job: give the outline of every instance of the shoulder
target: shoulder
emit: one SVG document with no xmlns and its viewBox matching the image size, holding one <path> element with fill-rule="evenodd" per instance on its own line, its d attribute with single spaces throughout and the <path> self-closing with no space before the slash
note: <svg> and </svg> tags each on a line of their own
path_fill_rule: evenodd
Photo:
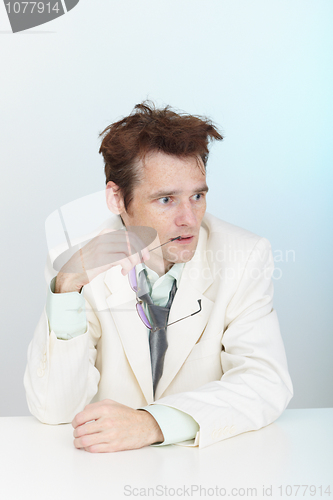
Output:
<svg viewBox="0 0 333 500">
<path fill-rule="evenodd" d="M 250 231 L 222 220 L 211 214 L 206 213 L 202 222 L 202 229 L 205 234 L 205 240 L 206 252 L 212 252 L 211 260 L 219 260 L 222 254 L 224 262 L 231 260 L 235 261 L 240 260 L 244 262 L 253 251 L 261 253 L 270 250 L 270 242 L 265 238 Z"/>
<path fill-rule="evenodd" d="M 229 223 L 211 214 L 206 213 L 202 222 L 202 226 L 207 232 L 208 241 L 213 238 L 217 238 L 221 240 L 232 241 L 239 241 L 248 242 L 248 244 L 256 244 L 262 237 L 250 231 L 235 225 Z"/>
</svg>

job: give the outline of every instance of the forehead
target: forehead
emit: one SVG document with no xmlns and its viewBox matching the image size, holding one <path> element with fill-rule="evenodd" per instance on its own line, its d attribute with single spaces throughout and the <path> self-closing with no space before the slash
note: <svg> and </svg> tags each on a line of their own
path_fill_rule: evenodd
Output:
<svg viewBox="0 0 333 500">
<path fill-rule="evenodd" d="M 200 183 L 201 184 L 205 183 L 206 177 L 205 168 L 201 158 L 199 157 L 184 157 L 184 158 L 159 152 L 151 152 L 141 161 L 139 163 L 142 175 L 142 183 L 146 184 L 146 187 L 151 186 L 157 186 L 161 187 L 169 185 L 187 185 Z"/>
</svg>

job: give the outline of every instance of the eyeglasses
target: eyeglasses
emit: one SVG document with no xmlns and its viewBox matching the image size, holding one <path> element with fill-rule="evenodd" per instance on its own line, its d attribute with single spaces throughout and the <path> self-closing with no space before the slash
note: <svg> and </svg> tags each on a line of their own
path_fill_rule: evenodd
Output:
<svg viewBox="0 0 333 500">
<path fill-rule="evenodd" d="M 147 328 L 153 331 L 156 331 L 160 328 L 153 328 L 145 313 L 142 304 L 144 303 L 137 297 L 138 288 L 135 268 L 132 268 L 128 274 L 129 279 L 129 283 L 132 289 L 136 294 L 136 309 L 138 314 L 140 318 Z M 185 317 L 168 324 L 167 327 L 172 325 L 189 317 L 199 313 L 202 309 L 201 304 L 201 299 L 198 299 L 197 301 L 199 305 L 199 310 Z"/>
</svg>

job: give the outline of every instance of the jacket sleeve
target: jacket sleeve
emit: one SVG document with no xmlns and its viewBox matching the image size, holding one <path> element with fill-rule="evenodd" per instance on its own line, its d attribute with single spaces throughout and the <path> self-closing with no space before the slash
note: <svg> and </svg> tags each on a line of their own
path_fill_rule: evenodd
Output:
<svg viewBox="0 0 333 500">
<path fill-rule="evenodd" d="M 273 292 L 272 275 L 274 268 L 273 258 L 269 242 L 265 238 L 261 238 L 250 253 L 236 291 L 229 302 L 226 312 L 225 328 L 222 337 L 221 354 L 222 378 L 208 383 L 196 390 L 170 395 L 155 401 L 155 404 L 164 405 L 179 409 L 193 417 L 200 427 L 195 440 L 185 444 L 203 447 L 241 433 L 258 429 L 271 423 L 280 416 L 293 395 L 293 389 L 287 366 L 287 362 L 276 313 L 272 306 Z"/>
<path fill-rule="evenodd" d="M 87 318 L 86 332 L 69 340 L 60 340 L 50 327 L 45 307 L 44 309 L 29 346 L 27 364 L 24 376 L 24 384 L 28 406 L 31 413 L 43 423 L 54 424 L 71 422 L 75 415 L 88 404 L 97 392 L 100 375 L 95 365 L 97 352 L 96 347 L 101 334 L 100 324 L 88 301 L 85 298 L 85 306 Z M 48 286 L 55 273 L 48 258 L 45 275 Z"/>
</svg>

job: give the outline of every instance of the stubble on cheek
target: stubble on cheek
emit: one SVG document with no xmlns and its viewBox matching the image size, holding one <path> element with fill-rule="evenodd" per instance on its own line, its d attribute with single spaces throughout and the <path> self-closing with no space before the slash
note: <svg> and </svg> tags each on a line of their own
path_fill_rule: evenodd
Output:
<svg viewBox="0 0 333 500">
<path fill-rule="evenodd" d="M 195 252 L 195 248 L 193 249 L 185 249 L 170 245 L 170 246 L 167 250 L 166 254 L 164 258 L 168 261 L 170 262 L 177 263 L 187 262 L 192 259 L 193 256 Z"/>
</svg>

